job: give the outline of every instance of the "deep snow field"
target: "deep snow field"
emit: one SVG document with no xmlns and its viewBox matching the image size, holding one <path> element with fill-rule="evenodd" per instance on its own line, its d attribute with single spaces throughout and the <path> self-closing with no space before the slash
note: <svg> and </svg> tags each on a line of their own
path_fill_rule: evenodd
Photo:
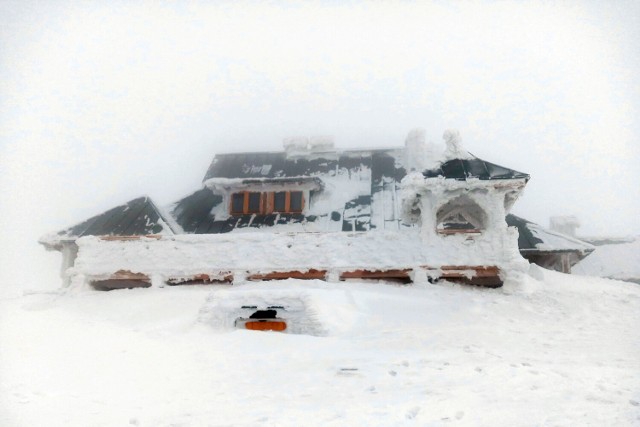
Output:
<svg viewBox="0 0 640 427">
<path fill-rule="evenodd" d="M 484 289 L 444 283 L 404 286 L 379 283 L 297 281 L 253 283 L 235 286 L 191 286 L 128 290 L 36 293 L 0 299 L 0 426 L 505 426 L 615 426 L 640 425 L 640 286 L 632 283 L 565 275 L 533 267 L 528 275 L 507 283 L 500 289 Z M 306 302 L 322 336 L 227 330 L 214 323 L 221 302 L 255 298 L 262 290 L 298 295 Z"/>
</svg>

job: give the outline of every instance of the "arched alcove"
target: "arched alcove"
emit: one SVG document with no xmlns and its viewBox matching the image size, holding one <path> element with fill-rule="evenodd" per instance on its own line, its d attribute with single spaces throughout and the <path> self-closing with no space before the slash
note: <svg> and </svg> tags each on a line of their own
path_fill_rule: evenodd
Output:
<svg viewBox="0 0 640 427">
<path fill-rule="evenodd" d="M 442 234 L 447 234 L 477 232 L 485 229 L 487 225 L 487 213 L 472 199 L 466 195 L 462 195 L 450 200 L 439 208 L 436 215 L 436 231 Z"/>
</svg>

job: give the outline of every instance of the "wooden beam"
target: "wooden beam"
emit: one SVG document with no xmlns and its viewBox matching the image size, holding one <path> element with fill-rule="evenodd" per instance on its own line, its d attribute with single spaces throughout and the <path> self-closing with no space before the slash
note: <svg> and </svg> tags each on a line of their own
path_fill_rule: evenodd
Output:
<svg viewBox="0 0 640 427">
<path fill-rule="evenodd" d="M 139 240 L 143 238 L 149 238 L 158 240 L 162 239 L 162 235 L 152 234 L 150 235 L 130 235 L 126 236 L 116 235 L 107 235 L 99 236 L 100 240 L 109 241 L 128 241 Z"/>
<path fill-rule="evenodd" d="M 109 279 L 112 280 L 131 280 L 142 281 L 150 283 L 151 281 L 149 276 L 145 274 L 141 273 L 135 273 L 131 271 L 127 270 L 119 270 L 112 274 Z"/>
<path fill-rule="evenodd" d="M 120 289 L 143 288 L 151 287 L 151 283 L 141 280 L 114 279 L 107 280 L 103 280 L 91 281 L 90 283 L 93 288 L 97 290 L 107 291 L 111 290 Z"/>
<path fill-rule="evenodd" d="M 439 268 L 443 271 L 442 277 L 447 277 L 466 276 L 464 272 L 471 270 L 475 271 L 474 277 L 489 277 L 498 276 L 500 272 L 499 268 L 495 266 L 443 266 Z"/>
<path fill-rule="evenodd" d="M 438 229 L 437 232 L 439 234 L 446 235 L 467 234 L 480 234 L 482 230 L 476 229 Z"/>
<path fill-rule="evenodd" d="M 400 269 L 378 270 L 372 270 L 356 269 L 358 270 L 345 271 L 340 274 L 340 280 L 351 279 L 397 279 L 410 280 L 410 269 Z"/>
<path fill-rule="evenodd" d="M 502 286 L 503 282 L 499 275 L 501 270 L 496 266 L 443 266 L 439 268 L 430 268 L 431 271 L 441 270 L 440 278 L 441 278 L 461 283 L 481 286 L 494 288 Z M 470 278 L 467 274 L 470 270 L 474 272 L 473 273 Z"/>
<path fill-rule="evenodd" d="M 175 277 L 169 278 L 166 282 L 170 285 L 187 285 L 210 284 L 214 284 L 231 283 L 233 280 L 233 275 L 228 272 L 226 273 L 222 273 L 213 277 L 207 274 L 199 274 L 191 276 Z"/>
<path fill-rule="evenodd" d="M 247 280 L 280 280 L 292 278 L 305 280 L 316 279 L 324 280 L 327 272 L 326 270 L 310 269 L 306 271 L 297 271 L 299 270 L 280 272 L 276 272 L 253 274 L 247 276 Z"/>
</svg>

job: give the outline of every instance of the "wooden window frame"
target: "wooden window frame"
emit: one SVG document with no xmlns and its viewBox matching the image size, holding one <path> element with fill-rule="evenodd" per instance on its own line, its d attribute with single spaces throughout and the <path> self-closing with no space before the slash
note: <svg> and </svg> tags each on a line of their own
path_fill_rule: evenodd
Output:
<svg viewBox="0 0 640 427">
<path fill-rule="evenodd" d="M 305 206 L 305 192 L 302 190 L 286 190 L 282 191 L 270 191 L 266 192 L 252 191 L 239 191 L 231 193 L 229 205 L 229 210 L 230 214 L 235 216 L 244 215 L 281 213 L 285 214 L 294 213 L 303 213 Z M 260 193 L 260 207 L 258 212 L 249 212 L 249 193 Z M 285 209 L 281 211 L 275 210 L 275 193 L 279 193 L 284 191 L 285 195 Z M 291 210 L 291 193 L 296 192 L 301 193 L 301 205 L 299 210 Z M 243 207 L 242 212 L 236 211 L 233 210 L 233 199 L 236 194 L 243 194 Z"/>
<path fill-rule="evenodd" d="M 299 190 L 295 190 L 293 191 L 287 191 L 286 196 L 285 202 L 287 213 L 301 213 L 304 209 L 304 192 Z M 301 193 L 300 210 L 293 210 L 291 207 L 291 193 L 294 193 L 292 192 L 297 192 Z"/>
<path fill-rule="evenodd" d="M 265 193 L 256 191 L 240 191 L 231 193 L 229 208 L 230 215 L 245 215 L 260 214 L 264 212 L 264 205 Z M 249 212 L 249 195 L 252 193 L 256 193 L 260 194 L 260 199 L 258 212 Z M 243 194 L 243 208 L 241 212 L 233 210 L 233 199 L 236 194 Z"/>
</svg>

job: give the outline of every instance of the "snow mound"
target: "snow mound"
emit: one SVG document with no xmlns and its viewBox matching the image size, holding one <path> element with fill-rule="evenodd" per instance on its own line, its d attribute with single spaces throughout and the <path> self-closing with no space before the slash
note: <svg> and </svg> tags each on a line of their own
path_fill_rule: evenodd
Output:
<svg viewBox="0 0 640 427">
<path fill-rule="evenodd" d="M 573 267 L 572 271 L 577 274 L 610 278 L 640 283 L 640 238 L 635 238 L 629 242 L 614 244 L 598 245 L 593 253 Z"/>
</svg>

